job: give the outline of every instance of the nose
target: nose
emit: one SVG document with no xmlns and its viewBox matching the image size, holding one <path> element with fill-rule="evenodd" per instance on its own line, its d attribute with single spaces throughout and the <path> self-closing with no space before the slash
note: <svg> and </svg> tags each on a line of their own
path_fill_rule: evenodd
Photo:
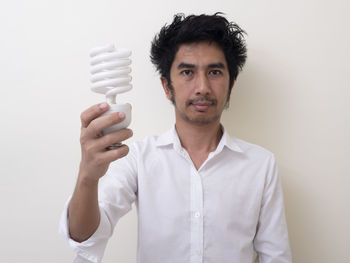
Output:
<svg viewBox="0 0 350 263">
<path fill-rule="evenodd" d="M 206 95 L 210 94 L 210 89 L 211 91 L 210 84 L 210 83 L 206 74 L 205 73 L 201 73 L 197 75 L 196 84 L 195 82 L 196 88 L 196 95 Z"/>
</svg>

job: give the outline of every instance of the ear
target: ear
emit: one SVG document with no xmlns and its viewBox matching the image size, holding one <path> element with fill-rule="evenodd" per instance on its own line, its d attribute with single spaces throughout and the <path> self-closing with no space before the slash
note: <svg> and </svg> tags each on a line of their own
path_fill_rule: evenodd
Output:
<svg viewBox="0 0 350 263">
<path fill-rule="evenodd" d="M 167 79 L 165 77 L 161 77 L 161 81 L 164 91 L 166 95 L 167 99 L 171 100 L 172 96 L 172 94 L 169 88 Z"/>
</svg>

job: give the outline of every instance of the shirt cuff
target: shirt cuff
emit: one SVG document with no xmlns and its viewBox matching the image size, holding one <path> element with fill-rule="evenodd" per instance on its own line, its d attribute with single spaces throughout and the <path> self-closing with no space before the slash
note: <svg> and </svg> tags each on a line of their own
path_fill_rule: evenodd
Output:
<svg viewBox="0 0 350 263">
<path fill-rule="evenodd" d="M 111 226 L 107 216 L 100 206 L 100 222 L 98 227 L 93 235 L 88 239 L 82 242 L 77 242 L 70 237 L 69 233 L 68 210 L 69 205 L 71 198 L 71 196 L 67 201 L 64 207 L 61 217 L 59 225 L 59 232 L 68 242 L 70 246 L 76 254 L 77 256 L 74 262 L 77 263 L 100 263 L 102 259 L 107 243 L 109 238 L 112 234 Z"/>
</svg>

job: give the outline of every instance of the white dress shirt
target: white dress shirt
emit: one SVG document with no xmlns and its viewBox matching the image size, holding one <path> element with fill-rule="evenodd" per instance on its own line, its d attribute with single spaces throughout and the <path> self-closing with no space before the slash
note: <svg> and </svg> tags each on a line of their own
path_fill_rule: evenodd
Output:
<svg viewBox="0 0 350 263">
<path fill-rule="evenodd" d="M 132 145 L 127 156 L 112 163 L 106 175 L 100 180 L 99 187 L 100 224 L 95 233 L 87 240 L 80 244 L 69 238 L 67 214 L 68 201 L 61 218 L 60 229 L 77 255 L 75 262 L 101 262 L 106 245 L 118 220 L 129 211 L 135 200 L 138 211 L 138 263 L 252 263 L 255 250 L 260 263 L 290 263 L 291 259 L 284 211 L 282 190 L 273 154 L 260 147 L 229 136 L 225 131 L 215 151 L 210 153 L 208 157 L 197 171 L 186 150 L 182 147 L 175 129 L 174 128 L 158 137 L 149 137 Z"/>
</svg>

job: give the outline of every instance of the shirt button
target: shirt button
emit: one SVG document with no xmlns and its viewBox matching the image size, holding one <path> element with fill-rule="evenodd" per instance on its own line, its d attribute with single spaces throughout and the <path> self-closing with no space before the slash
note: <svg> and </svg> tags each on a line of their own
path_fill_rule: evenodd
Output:
<svg viewBox="0 0 350 263">
<path fill-rule="evenodd" d="M 200 217 L 200 213 L 199 212 L 195 212 L 194 216 L 195 218 L 199 218 Z"/>
</svg>

